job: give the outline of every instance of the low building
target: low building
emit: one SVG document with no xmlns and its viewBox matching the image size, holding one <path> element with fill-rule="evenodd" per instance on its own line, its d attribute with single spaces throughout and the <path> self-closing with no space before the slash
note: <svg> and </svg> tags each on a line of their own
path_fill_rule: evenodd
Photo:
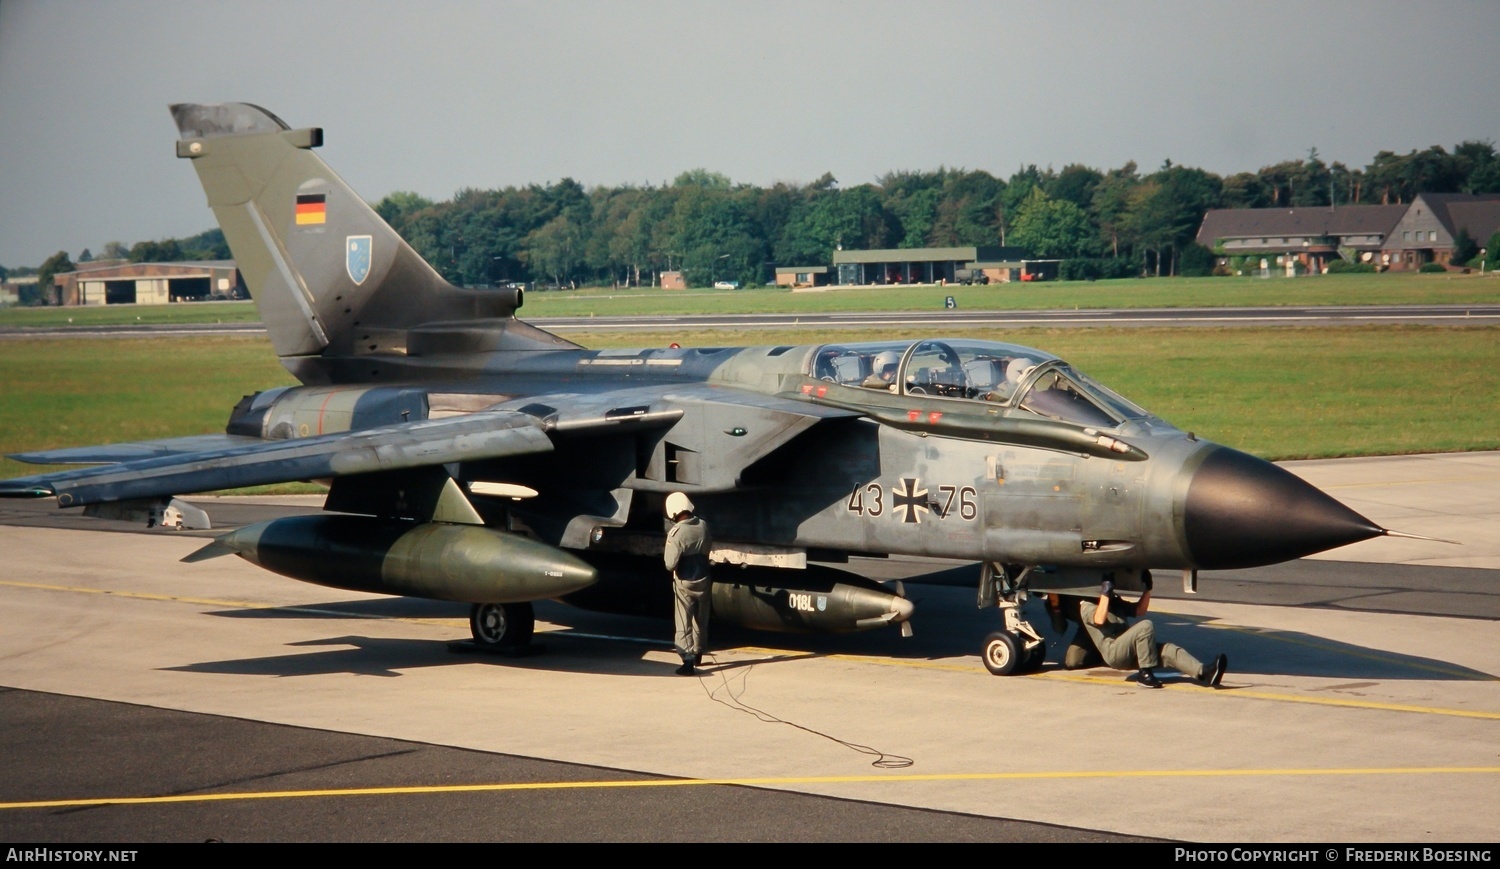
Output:
<svg viewBox="0 0 1500 869">
<path fill-rule="evenodd" d="M 32 292 L 38 282 L 38 278 L 32 275 L 12 277 L 0 283 L 0 305 L 15 305 L 19 304 L 24 293 Z"/>
<path fill-rule="evenodd" d="M 825 286 L 829 283 L 830 269 L 826 266 L 795 266 L 791 267 L 776 267 L 775 272 L 775 282 L 779 286 L 795 288 Z"/>
<path fill-rule="evenodd" d="M 117 261 L 99 264 L 87 264 L 75 271 L 54 276 L 53 302 L 63 305 L 154 304 L 215 299 L 249 298 L 233 260 L 167 263 L 122 263 Z"/>
<path fill-rule="evenodd" d="M 1449 265 L 1460 229 L 1482 246 L 1500 227 L 1500 194 L 1422 193 L 1409 204 L 1294 208 L 1222 209 L 1206 212 L 1196 242 L 1217 252 L 1221 266 L 1236 256 L 1260 257 L 1276 263 L 1277 270 L 1299 262 L 1306 271 L 1319 272 L 1336 258 L 1397 270 L 1414 270 L 1429 262 Z"/>
<path fill-rule="evenodd" d="M 960 271 L 971 271 L 980 263 L 1004 263 L 1024 259 L 1027 253 L 1019 247 L 964 247 L 863 250 L 839 250 L 834 253 L 833 262 L 838 285 L 874 285 L 958 283 Z"/>
<path fill-rule="evenodd" d="M 1055 281 L 1060 279 L 1062 259 L 1029 259 L 1021 261 L 1018 280 L 1022 282 L 1043 281 Z"/>
<path fill-rule="evenodd" d="M 687 285 L 683 271 L 664 271 L 660 273 L 660 284 L 662 289 L 686 289 Z"/>
<path fill-rule="evenodd" d="M 1299 208 L 1219 209 L 1206 212 L 1196 243 L 1216 251 L 1223 266 L 1232 257 L 1280 258 L 1283 263 L 1288 256 L 1301 262 L 1307 271 L 1319 272 L 1333 259 L 1341 258 L 1341 248 L 1349 253 L 1352 259 L 1373 261 L 1408 208 L 1404 204 Z"/>
<path fill-rule="evenodd" d="M 1394 227 L 1381 252 L 1381 263 L 1395 270 L 1414 270 L 1431 261 L 1446 266 L 1450 265 L 1459 232 L 1465 230 L 1478 246 L 1483 247 L 1494 233 L 1500 230 L 1500 194 L 1423 193 L 1417 196 Z"/>
</svg>

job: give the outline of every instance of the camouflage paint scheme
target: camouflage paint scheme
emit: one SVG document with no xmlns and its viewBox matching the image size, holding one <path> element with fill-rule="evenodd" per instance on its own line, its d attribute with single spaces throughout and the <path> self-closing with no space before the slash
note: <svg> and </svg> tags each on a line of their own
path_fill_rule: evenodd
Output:
<svg viewBox="0 0 1500 869">
<path fill-rule="evenodd" d="M 304 385 L 261 392 L 239 402 L 223 435 L 16 455 L 21 461 L 108 463 L 0 483 L 0 495 L 57 498 L 58 505 L 155 509 L 180 494 L 306 479 L 331 480 L 325 515 L 277 520 L 228 533 L 189 559 L 234 553 L 285 575 L 325 585 L 470 602 L 476 642 L 497 647 L 524 643 L 532 631 L 529 601 L 555 597 L 606 611 L 666 614 L 669 584 L 660 568 L 663 499 L 673 490 L 688 493 L 715 528 L 715 617 L 770 630 L 844 631 L 907 623 L 913 608 L 899 592 L 853 574 L 807 563 L 897 553 L 985 563 L 979 600 L 1001 606 L 1006 623 L 985 658 L 997 673 L 1040 663 L 1037 639 L 1015 610 L 1029 592 L 1093 595 L 1104 577 L 1137 591 L 1147 570 L 1179 570 L 1190 587 L 1197 569 L 1246 567 L 1283 561 L 1386 533 L 1323 493 L 1267 462 L 1181 432 L 1041 350 L 960 338 L 844 345 L 588 350 L 516 319 L 520 290 L 466 290 L 449 285 L 311 150 L 323 142 L 320 128 L 295 130 L 258 106 L 174 105 L 178 155 L 192 161 L 282 363 Z"/>
</svg>

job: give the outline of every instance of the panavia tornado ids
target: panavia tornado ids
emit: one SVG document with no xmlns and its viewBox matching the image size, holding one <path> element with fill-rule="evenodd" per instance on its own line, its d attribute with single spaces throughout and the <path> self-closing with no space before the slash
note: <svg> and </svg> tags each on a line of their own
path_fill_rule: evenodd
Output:
<svg viewBox="0 0 1500 869">
<path fill-rule="evenodd" d="M 894 626 L 909 634 L 913 607 L 902 591 L 834 567 L 855 555 L 917 554 L 982 564 L 978 601 L 1001 610 L 1001 626 L 983 642 L 984 664 L 999 675 L 1040 666 L 1046 644 L 1023 616 L 1021 603 L 1039 592 L 1093 597 L 1105 578 L 1123 591 L 1142 590 L 1150 571 L 1179 571 L 1190 590 L 1199 570 L 1266 566 L 1390 532 L 1266 461 L 1182 432 L 1044 350 L 961 337 L 843 344 L 588 350 L 517 319 L 521 290 L 472 290 L 451 286 L 316 155 L 321 128 L 294 129 L 256 105 L 174 105 L 178 156 L 192 162 L 282 363 L 302 385 L 248 395 L 232 410 L 225 434 L 18 455 L 20 461 L 94 465 L 0 482 L 0 495 L 56 498 L 58 504 L 112 517 L 195 511 L 174 495 L 301 480 L 328 481 L 324 513 L 268 521 L 228 532 L 185 560 L 232 553 L 284 576 L 336 588 L 470 603 L 474 643 L 493 650 L 525 646 L 534 630 L 533 602 L 550 598 L 605 612 L 669 615 L 670 584 L 662 565 L 664 498 L 684 491 L 713 526 L 714 619 L 771 631 L 843 632 Z"/>
</svg>

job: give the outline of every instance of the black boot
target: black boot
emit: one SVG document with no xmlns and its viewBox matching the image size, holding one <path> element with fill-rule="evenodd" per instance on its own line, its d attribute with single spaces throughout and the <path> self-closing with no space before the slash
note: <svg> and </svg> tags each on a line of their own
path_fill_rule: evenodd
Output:
<svg viewBox="0 0 1500 869">
<path fill-rule="evenodd" d="M 1216 658 L 1211 667 L 1206 670 L 1205 675 L 1205 681 L 1211 686 L 1218 687 L 1227 669 L 1227 655 L 1223 654 L 1219 654 Z"/>
<path fill-rule="evenodd" d="M 1138 684 L 1144 687 L 1158 689 L 1163 687 L 1161 682 L 1156 676 L 1151 668 L 1140 668 L 1138 675 Z"/>
</svg>

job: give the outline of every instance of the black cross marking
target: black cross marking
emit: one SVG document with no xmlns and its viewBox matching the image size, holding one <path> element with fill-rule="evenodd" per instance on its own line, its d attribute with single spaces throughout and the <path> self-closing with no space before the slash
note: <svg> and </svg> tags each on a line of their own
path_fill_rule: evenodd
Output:
<svg viewBox="0 0 1500 869">
<path fill-rule="evenodd" d="M 920 524 L 920 514 L 928 510 L 926 499 L 927 492 L 925 488 L 919 489 L 919 478 L 903 478 L 901 490 L 892 490 L 893 506 L 898 509 L 905 508 L 904 522 Z"/>
</svg>

